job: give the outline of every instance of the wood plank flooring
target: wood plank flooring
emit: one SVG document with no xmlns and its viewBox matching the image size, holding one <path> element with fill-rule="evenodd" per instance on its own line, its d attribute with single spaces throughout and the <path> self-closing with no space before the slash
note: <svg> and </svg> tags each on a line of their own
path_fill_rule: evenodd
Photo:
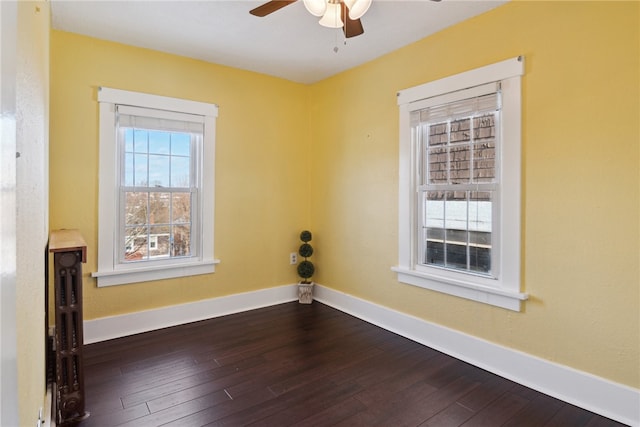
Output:
<svg viewBox="0 0 640 427">
<path fill-rule="evenodd" d="M 79 427 L 144 426 L 180 426 L 435 426 L 594 427 L 622 425 L 499 377 L 319 303 L 304 305 L 294 302 L 89 345 L 84 350 L 87 410 L 92 414 Z"/>
</svg>

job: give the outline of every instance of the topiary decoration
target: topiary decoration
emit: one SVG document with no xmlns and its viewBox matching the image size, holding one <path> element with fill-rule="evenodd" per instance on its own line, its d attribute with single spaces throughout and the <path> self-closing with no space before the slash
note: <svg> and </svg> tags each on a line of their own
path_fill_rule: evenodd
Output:
<svg viewBox="0 0 640 427">
<path fill-rule="evenodd" d="M 309 261 L 305 260 L 300 263 L 297 268 L 298 273 L 300 277 L 304 279 L 303 283 L 309 283 L 308 279 L 312 277 L 315 271 L 315 268 L 313 264 Z"/>
<path fill-rule="evenodd" d="M 305 230 L 300 233 L 300 240 L 306 243 L 307 242 L 309 242 L 312 238 L 312 234 L 310 231 L 306 230 Z"/>
<path fill-rule="evenodd" d="M 299 251 L 300 256 L 306 258 L 310 257 L 313 253 L 313 249 L 311 245 L 307 243 L 305 243 L 300 246 L 298 253 Z"/>
<path fill-rule="evenodd" d="M 306 284 L 311 283 L 309 280 L 315 272 L 315 268 L 312 262 L 307 259 L 313 254 L 313 248 L 308 242 L 312 240 L 312 236 L 311 231 L 305 230 L 300 233 L 300 238 L 303 243 L 299 248 L 298 252 L 300 256 L 304 258 L 304 260 L 298 264 L 297 269 L 298 275 L 303 279 L 301 283 L 305 283 Z"/>
</svg>

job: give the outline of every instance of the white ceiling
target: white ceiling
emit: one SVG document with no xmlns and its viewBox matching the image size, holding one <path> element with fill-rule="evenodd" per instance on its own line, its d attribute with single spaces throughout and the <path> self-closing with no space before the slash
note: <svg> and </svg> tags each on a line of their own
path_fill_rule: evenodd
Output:
<svg viewBox="0 0 640 427">
<path fill-rule="evenodd" d="M 302 83 L 313 83 L 381 56 L 450 26 L 503 4 L 508 0 L 444 0 L 437 2 L 426 0 L 374 0 L 369 10 L 361 20 L 365 31 L 362 35 L 345 40 L 341 31 L 320 26 L 317 18 L 307 12 L 301 0 L 262 18 L 250 15 L 248 11 L 268 1 L 238 0 L 179 1 L 149 0 L 123 1 L 51 0 L 52 26 L 56 29 L 194 58 L 210 62 L 262 73 Z"/>
</svg>

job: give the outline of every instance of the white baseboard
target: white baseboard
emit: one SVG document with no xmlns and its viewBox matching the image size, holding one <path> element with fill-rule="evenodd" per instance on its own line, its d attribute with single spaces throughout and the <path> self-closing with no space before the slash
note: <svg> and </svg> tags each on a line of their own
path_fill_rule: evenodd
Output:
<svg viewBox="0 0 640 427">
<path fill-rule="evenodd" d="M 606 417 L 631 426 L 640 426 L 640 390 L 610 381 L 600 377 L 505 347 L 369 302 L 341 292 L 316 284 L 314 292 L 314 299 L 349 314 L 454 357 L 513 381 L 551 396 Z"/>
<path fill-rule="evenodd" d="M 640 390 L 617 383 L 509 348 L 505 347 L 372 303 L 338 291 L 316 284 L 314 292 L 314 299 L 349 314 L 513 381 L 572 404 L 631 426 L 640 426 Z M 297 300 L 297 284 L 283 286 L 140 312 L 84 321 L 84 340 L 86 344 L 158 329 Z"/>
<path fill-rule="evenodd" d="M 287 302 L 297 300 L 297 285 L 293 284 L 232 295 L 189 303 L 121 315 L 83 321 L 83 330 L 84 343 L 87 344 L 188 323 L 269 306 Z"/>
</svg>

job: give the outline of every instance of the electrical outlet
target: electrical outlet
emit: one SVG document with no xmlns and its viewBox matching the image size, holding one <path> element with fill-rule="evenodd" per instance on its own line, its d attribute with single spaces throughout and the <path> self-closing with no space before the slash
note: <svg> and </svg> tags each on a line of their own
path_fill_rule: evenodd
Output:
<svg viewBox="0 0 640 427">
<path fill-rule="evenodd" d="M 290 252 L 290 264 L 292 265 L 297 264 L 297 254 L 296 252 L 292 252 L 291 254 Z"/>
</svg>

